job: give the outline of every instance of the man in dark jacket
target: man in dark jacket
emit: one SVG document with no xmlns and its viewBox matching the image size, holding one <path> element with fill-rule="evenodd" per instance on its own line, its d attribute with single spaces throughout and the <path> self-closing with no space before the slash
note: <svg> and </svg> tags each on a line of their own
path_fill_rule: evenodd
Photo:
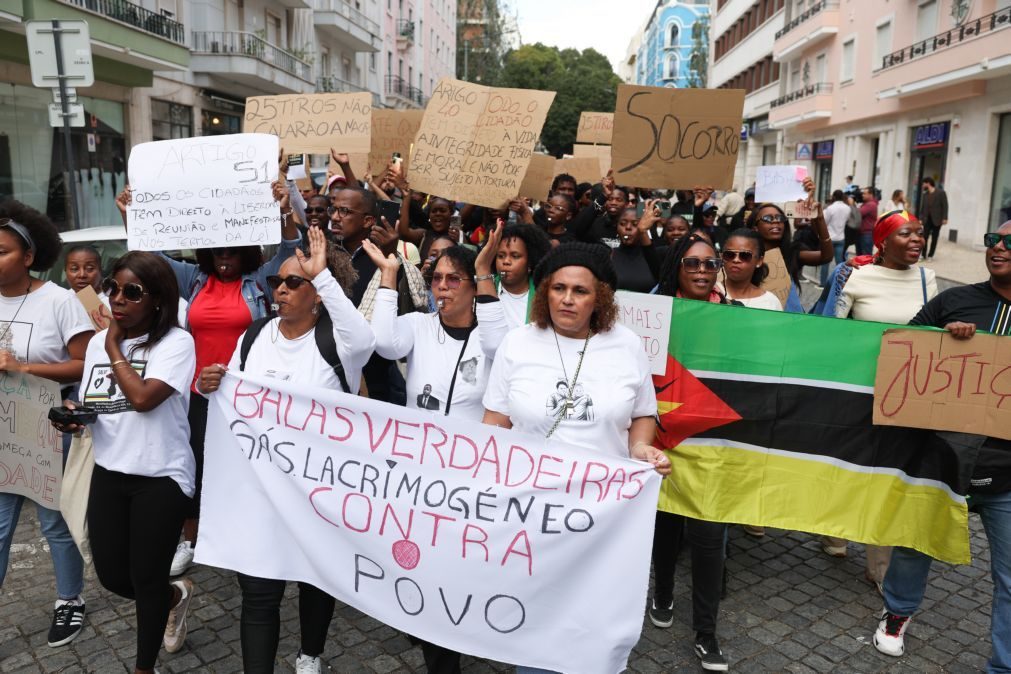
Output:
<svg viewBox="0 0 1011 674">
<path fill-rule="evenodd" d="M 942 226 L 948 223 L 948 200 L 944 190 L 937 187 L 933 178 L 927 176 L 923 181 L 918 217 L 924 227 L 928 245 L 924 247 L 923 255 L 928 259 L 933 259 Z"/>
<path fill-rule="evenodd" d="M 983 440 L 971 475 L 967 499 L 969 508 L 980 514 L 990 547 L 991 573 L 994 583 L 991 623 L 992 656 L 988 665 L 988 672 L 1011 672 L 1011 441 L 986 436 Z M 1000 335 L 1011 335 L 1011 221 L 1007 221 L 994 233 L 984 234 L 985 260 L 991 279 L 980 283 L 952 288 L 941 293 L 925 305 L 910 323 L 943 328 L 959 339 L 970 339 L 977 329 Z M 930 557 L 912 549 L 896 547 L 883 583 L 884 609 L 873 641 L 877 650 L 888 655 L 901 656 L 904 652 L 904 635 L 912 615 L 918 608 L 923 598 L 932 561 Z"/>
</svg>

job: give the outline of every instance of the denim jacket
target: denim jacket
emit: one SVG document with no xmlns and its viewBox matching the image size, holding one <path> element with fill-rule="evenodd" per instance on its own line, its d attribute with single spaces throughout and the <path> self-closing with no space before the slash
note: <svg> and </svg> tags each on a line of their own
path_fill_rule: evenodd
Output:
<svg viewBox="0 0 1011 674">
<path fill-rule="evenodd" d="M 241 279 L 241 293 L 250 311 L 253 321 L 267 316 L 272 297 L 265 277 L 277 274 L 283 262 L 294 254 L 301 241 L 301 235 L 298 239 L 283 239 L 274 257 L 262 265 L 255 272 L 244 274 Z M 208 276 L 194 263 L 178 261 L 163 255 L 174 271 L 179 285 L 180 297 L 188 301 L 190 305 L 187 309 L 187 319 L 185 329 L 189 330 L 188 314 L 194 299 L 206 283 Z"/>
</svg>

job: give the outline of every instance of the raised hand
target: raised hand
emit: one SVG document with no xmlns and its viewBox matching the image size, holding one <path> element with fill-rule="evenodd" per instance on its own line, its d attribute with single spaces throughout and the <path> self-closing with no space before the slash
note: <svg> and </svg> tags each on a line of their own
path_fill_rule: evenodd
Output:
<svg viewBox="0 0 1011 674">
<path fill-rule="evenodd" d="M 310 250 L 310 257 L 306 256 L 301 249 L 296 248 L 295 253 L 296 259 L 308 279 L 312 280 L 327 267 L 327 240 L 320 228 L 310 227 L 307 233 Z"/>
<path fill-rule="evenodd" d="M 289 208 L 290 200 L 290 194 L 285 183 L 280 180 L 274 180 L 271 185 L 274 200 L 279 203 L 281 209 L 283 210 Z"/>
<path fill-rule="evenodd" d="M 502 237 L 502 233 L 504 229 L 504 221 L 500 218 L 496 220 L 496 225 L 488 234 L 488 238 L 484 246 L 479 253 L 475 262 L 475 272 L 480 276 L 491 274 Z"/>
<path fill-rule="evenodd" d="M 379 270 L 391 270 L 395 273 L 400 265 L 400 259 L 394 254 L 384 255 L 383 251 L 375 244 L 371 240 L 367 239 L 361 244 L 363 249 Z"/>
<path fill-rule="evenodd" d="M 389 224 L 385 217 L 380 216 L 380 218 L 371 229 L 369 239 L 381 249 L 387 255 L 395 253 L 399 237 L 395 228 Z"/>
</svg>

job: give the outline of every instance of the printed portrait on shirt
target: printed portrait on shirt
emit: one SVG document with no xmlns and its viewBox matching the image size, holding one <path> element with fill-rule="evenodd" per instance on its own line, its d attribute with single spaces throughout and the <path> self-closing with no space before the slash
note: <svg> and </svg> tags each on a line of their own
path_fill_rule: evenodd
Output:
<svg viewBox="0 0 1011 674">
<path fill-rule="evenodd" d="M 478 355 L 461 362 L 458 369 L 462 380 L 468 384 L 472 385 L 476 385 L 477 381 L 479 359 Z"/>
<path fill-rule="evenodd" d="M 556 380 L 555 391 L 549 395 L 546 405 L 547 416 L 554 418 L 561 416 L 562 420 L 592 421 L 594 417 L 592 398 L 584 390 L 582 384 L 577 382 L 571 391 L 571 396 L 569 385 L 565 379 L 561 378 Z"/>
<path fill-rule="evenodd" d="M 11 353 L 20 361 L 25 362 L 27 359 L 33 324 L 21 321 L 0 321 L 0 351 L 5 351 Z"/>
<path fill-rule="evenodd" d="M 117 413 L 133 411 L 133 407 L 122 391 L 110 363 L 100 363 L 93 366 L 89 375 L 84 382 L 83 404 L 93 408 L 100 414 Z M 143 379 L 146 368 L 147 361 L 130 361 L 130 365 Z"/>
<path fill-rule="evenodd" d="M 432 388 L 431 384 L 425 384 L 422 393 L 417 396 L 417 405 L 419 409 L 433 410 L 437 411 L 441 409 L 441 402 L 431 394 Z"/>
</svg>

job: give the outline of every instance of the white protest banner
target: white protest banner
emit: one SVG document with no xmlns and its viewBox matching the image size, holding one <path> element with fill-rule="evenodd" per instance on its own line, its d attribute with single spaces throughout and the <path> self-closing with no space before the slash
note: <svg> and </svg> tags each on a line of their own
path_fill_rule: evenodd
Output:
<svg viewBox="0 0 1011 674">
<path fill-rule="evenodd" d="M 347 93 L 293 94 L 247 97 L 242 132 L 271 134 L 277 136 L 287 152 L 330 154 L 331 148 L 340 153 L 368 153 L 370 148 L 372 98 L 369 92 Z"/>
<path fill-rule="evenodd" d="M 806 199 L 807 193 L 803 187 L 803 180 L 808 176 L 806 167 L 790 165 L 786 166 L 758 166 L 755 189 L 755 203 L 781 203 Z"/>
<path fill-rule="evenodd" d="M 639 639 L 647 590 L 651 543 L 660 478 L 647 464 L 494 427 L 284 381 L 228 374 L 212 398 L 208 425 L 197 562 L 258 576 L 308 582 L 391 627 L 455 650 L 500 661 L 569 672 L 613 674 L 624 669 L 631 649 Z"/>
<path fill-rule="evenodd" d="M 556 93 L 547 91 L 487 87 L 443 77 L 431 96 L 415 139 L 407 174 L 414 190 L 496 209 L 518 195 L 536 142 Z"/>
<path fill-rule="evenodd" d="M 625 291 L 619 291 L 614 294 L 619 308 L 618 321 L 636 333 L 641 339 L 644 350 L 650 363 L 652 375 L 663 375 L 666 371 L 670 332 L 670 319 L 672 307 L 672 301 L 670 297 Z"/>
<path fill-rule="evenodd" d="M 271 185 L 278 175 L 278 140 L 276 136 L 265 134 L 234 134 L 158 141 L 139 144 L 131 151 L 128 168 L 133 196 L 128 212 L 128 247 L 132 250 L 159 250 L 276 244 L 281 240 L 281 220 L 278 202 L 274 202 Z"/>
<path fill-rule="evenodd" d="M 59 509 L 63 465 L 62 434 L 55 430 L 48 419 L 49 408 L 61 404 L 60 386 L 55 382 L 19 372 L 0 371 L 0 491 L 25 496 L 50 509 Z M 10 324 L 0 321 L 0 334 L 5 332 L 16 340 L 23 329 L 25 341 L 31 324 L 17 322 Z"/>
</svg>

